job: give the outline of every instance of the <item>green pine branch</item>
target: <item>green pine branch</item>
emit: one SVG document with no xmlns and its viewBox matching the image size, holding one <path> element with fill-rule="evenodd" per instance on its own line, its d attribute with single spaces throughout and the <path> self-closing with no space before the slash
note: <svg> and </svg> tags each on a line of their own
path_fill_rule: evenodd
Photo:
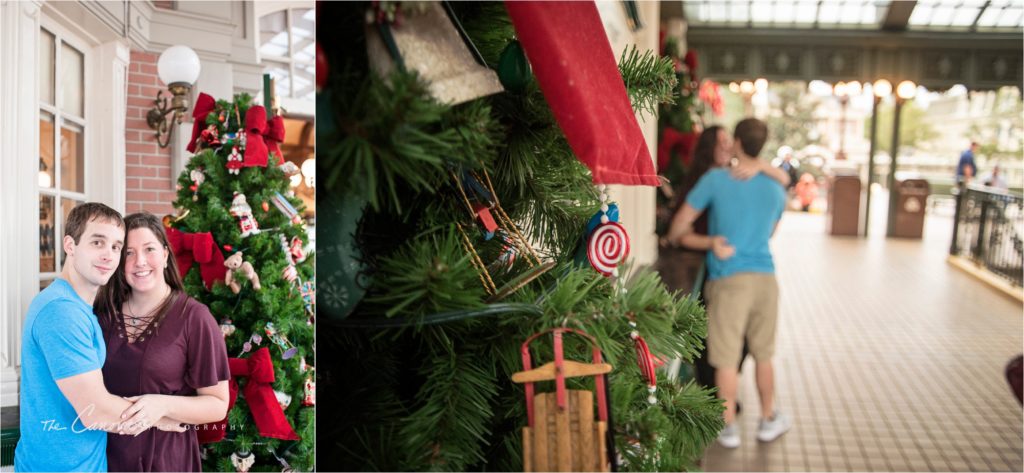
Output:
<svg viewBox="0 0 1024 473">
<path fill-rule="evenodd" d="M 667 57 L 660 57 L 653 51 L 645 51 L 642 55 L 634 44 L 622 52 L 619 62 L 619 68 L 634 110 L 638 112 L 644 112 L 653 116 L 657 112 L 659 104 L 668 104 L 673 103 L 678 82 L 674 71 L 674 67 L 671 59 Z"/>
</svg>

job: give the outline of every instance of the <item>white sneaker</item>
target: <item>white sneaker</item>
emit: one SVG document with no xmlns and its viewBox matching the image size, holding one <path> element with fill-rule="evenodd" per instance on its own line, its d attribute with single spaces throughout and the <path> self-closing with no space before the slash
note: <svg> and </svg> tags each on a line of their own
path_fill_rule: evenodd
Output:
<svg viewBox="0 0 1024 473">
<path fill-rule="evenodd" d="M 776 410 L 770 419 L 761 419 L 759 426 L 757 437 L 761 442 L 771 442 L 788 431 L 791 427 L 791 421 L 788 416 L 777 411 Z"/>
<path fill-rule="evenodd" d="M 731 449 L 739 447 L 741 443 L 741 440 L 739 430 L 735 422 L 734 423 L 726 425 L 720 433 L 717 438 L 718 443 L 724 447 Z"/>
</svg>

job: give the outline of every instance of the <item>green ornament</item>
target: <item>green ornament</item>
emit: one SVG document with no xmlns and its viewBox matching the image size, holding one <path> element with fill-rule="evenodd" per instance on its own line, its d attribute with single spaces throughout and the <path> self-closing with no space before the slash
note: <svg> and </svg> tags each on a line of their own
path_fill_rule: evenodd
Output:
<svg viewBox="0 0 1024 473">
<path fill-rule="evenodd" d="M 518 40 L 512 40 L 500 54 L 498 66 L 498 77 L 505 89 L 515 93 L 522 93 L 525 89 L 527 85 L 532 79 L 532 74 L 528 60 L 522 47 Z"/>
<path fill-rule="evenodd" d="M 346 319 L 363 297 L 369 284 L 364 265 L 361 260 L 362 254 L 355 241 L 355 236 L 366 202 L 351 195 L 338 195 L 326 190 L 318 190 L 318 224 L 317 233 L 324 236 L 317 252 L 317 296 L 318 316 L 329 320 L 338 321 Z"/>
</svg>

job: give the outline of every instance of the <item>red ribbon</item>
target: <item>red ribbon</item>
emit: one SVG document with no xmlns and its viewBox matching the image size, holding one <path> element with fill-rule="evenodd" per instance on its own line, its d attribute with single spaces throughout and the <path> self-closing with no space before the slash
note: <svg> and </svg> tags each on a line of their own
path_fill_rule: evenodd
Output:
<svg viewBox="0 0 1024 473">
<path fill-rule="evenodd" d="M 272 386 L 275 378 L 270 352 L 265 346 L 255 351 L 248 359 L 236 358 L 229 359 L 231 378 L 229 385 L 230 395 L 228 412 L 234 407 L 239 389 L 236 377 L 249 377 L 248 381 L 242 390 L 249 407 L 259 434 L 264 437 L 286 440 L 298 440 L 302 439 L 294 431 L 278 402 Z M 223 421 L 198 426 L 197 431 L 199 443 L 217 442 L 225 438 L 227 426 L 227 415 Z"/>
<path fill-rule="evenodd" d="M 688 166 L 692 158 L 692 153 L 698 137 L 699 133 L 693 132 L 682 133 L 670 127 L 663 128 L 662 139 L 658 147 L 658 169 L 662 172 L 666 169 L 669 164 L 671 157 L 671 152 L 676 150 L 682 163 Z"/>
<path fill-rule="evenodd" d="M 284 140 L 284 127 L 283 120 L 280 116 L 275 117 L 268 122 L 265 108 L 259 105 L 250 107 L 246 113 L 245 121 L 246 127 L 246 140 L 243 167 L 266 167 L 268 163 L 268 155 L 271 151 L 278 156 L 278 164 L 283 162 L 278 144 Z"/>
<path fill-rule="evenodd" d="M 215 109 L 216 104 L 214 99 L 209 95 L 205 93 L 200 93 L 197 99 L 193 112 L 193 127 L 192 136 L 187 146 L 187 150 L 191 153 L 195 153 L 196 141 L 202 130 L 206 128 L 206 121 L 207 115 Z"/>
<path fill-rule="evenodd" d="M 279 146 L 283 142 L 285 135 L 285 129 L 283 119 L 281 116 L 275 116 L 269 121 L 266 132 L 264 135 L 270 154 L 277 156 L 278 160 L 277 165 L 283 164 L 284 158 Z"/>
<path fill-rule="evenodd" d="M 226 273 L 223 256 L 216 244 L 211 233 L 188 233 L 172 228 L 165 229 L 179 269 L 180 276 L 184 278 L 195 262 L 200 265 L 200 272 L 207 289 L 211 289 L 216 280 L 224 280 Z"/>
</svg>

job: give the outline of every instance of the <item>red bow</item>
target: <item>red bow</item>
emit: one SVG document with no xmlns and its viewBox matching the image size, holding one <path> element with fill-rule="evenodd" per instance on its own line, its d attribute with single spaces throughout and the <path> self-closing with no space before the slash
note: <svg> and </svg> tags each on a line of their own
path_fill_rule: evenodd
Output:
<svg viewBox="0 0 1024 473">
<path fill-rule="evenodd" d="M 273 152 L 277 154 L 279 162 L 283 162 L 278 144 L 284 139 L 284 126 L 282 117 L 276 117 L 268 122 L 266 115 L 266 109 L 262 106 L 253 106 L 248 109 L 245 119 L 246 129 L 245 153 L 243 167 L 268 166 L 268 153 Z"/>
<path fill-rule="evenodd" d="M 283 142 L 285 135 L 285 129 L 283 119 L 281 116 L 274 116 L 269 122 L 264 137 L 266 141 L 270 154 L 277 156 L 278 160 L 277 165 L 283 164 L 284 158 L 279 146 Z"/>
<path fill-rule="evenodd" d="M 236 377 L 249 377 L 248 381 L 243 389 L 244 394 L 259 434 L 264 437 L 286 440 L 300 440 L 285 416 L 271 385 L 275 380 L 274 369 L 270 353 L 266 346 L 255 351 L 248 359 L 236 358 L 229 359 L 231 378 L 229 385 L 230 396 L 228 412 L 234 407 L 239 389 Z M 199 443 L 210 443 L 222 440 L 226 435 L 227 415 L 223 421 L 198 426 L 197 431 Z"/>
<path fill-rule="evenodd" d="M 191 153 L 195 153 L 196 141 L 202 130 L 206 128 L 206 121 L 207 115 L 215 109 L 215 100 L 209 95 L 201 92 L 198 97 L 192 114 L 194 119 L 193 126 L 192 136 L 187 146 L 187 150 Z"/>
<path fill-rule="evenodd" d="M 166 230 L 182 279 L 197 261 L 200 266 L 200 272 L 207 289 L 211 289 L 215 281 L 224 279 L 226 272 L 223 255 L 218 249 L 211 233 L 188 233 L 172 228 L 167 228 Z"/>
<path fill-rule="evenodd" d="M 692 132 L 681 133 L 670 127 L 665 127 L 663 131 L 662 139 L 658 146 L 658 170 L 663 173 L 669 164 L 672 151 L 676 151 L 682 163 L 688 166 L 692 158 L 692 153 L 698 137 L 700 133 Z"/>
</svg>

